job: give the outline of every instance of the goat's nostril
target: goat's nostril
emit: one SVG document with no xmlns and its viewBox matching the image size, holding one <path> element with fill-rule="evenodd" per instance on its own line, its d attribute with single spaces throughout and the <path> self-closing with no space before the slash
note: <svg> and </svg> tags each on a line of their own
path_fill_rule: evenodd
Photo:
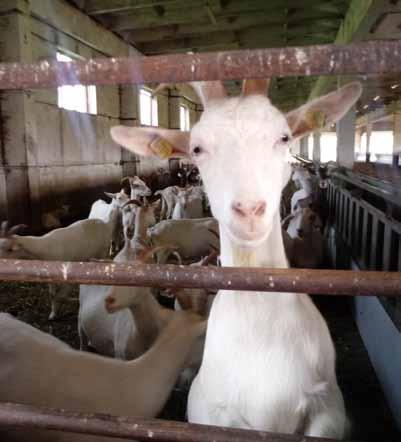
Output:
<svg viewBox="0 0 401 442">
<path fill-rule="evenodd" d="M 231 207 L 234 212 L 237 216 L 244 217 L 257 216 L 261 216 L 265 213 L 266 209 L 266 202 L 262 201 L 260 201 L 254 204 L 244 204 L 238 201 L 236 201 L 232 203 Z"/>
<path fill-rule="evenodd" d="M 235 214 L 241 217 L 243 217 L 247 216 L 247 211 L 243 209 L 241 202 L 236 202 L 232 203 L 231 207 Z"/>
<path fill-rule="evenodd" d="M 254 207 L 254 214 L 257 216 L 261 216 L 265 213 L 266 209 L 266 202 L 262 201 L 260 202 L 258 202 Z"/>
</svg>

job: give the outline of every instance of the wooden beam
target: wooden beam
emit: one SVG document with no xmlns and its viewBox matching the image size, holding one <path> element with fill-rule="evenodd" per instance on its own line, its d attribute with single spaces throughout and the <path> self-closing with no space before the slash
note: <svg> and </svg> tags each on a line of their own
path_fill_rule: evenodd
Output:
<svg viewBox="0 0 401 442">
<path fill-rule="evenodd" d="M 86 0 L 85 10 L 88 15 L 98 16 L 107 14 L 122 13 L 129 12 L 141 9 L 152 8 L 156 6 L 161 6 L 166 7 L 181 4 L 185 4 L 188 0 L 115 0 L 111 2 L 110 0 Z"/>
<path fill-rule="evenodd" d="M 146 43 L 139 45 L 140 50 L 145 54 L 158 54 L 182 50 L 196 50 L 199 48 L 214 47 L 218 45 L 230 44 L 238 42 L 237 36 L 232 32 L 217 32 L 210 36 L 204 36 L 179 39 L 180 40 L 171 40 Z"/>
<path fill-rule="evenodd" d="M 211 23 L 215 25 L 217 24 L 217 20 L 215 15 L 208 1 L 205 5 L 205 9 L 209 18 Z"/>
<path fill-rule="evenodd" d="M 106 55 L 121 56 L 128 54 L 128 44 L 111 32 L 108 31 L 89 17 L 64 1 L 56 0 L 41 0 L 30 2 L 31 8 L 31 15 L 36 19 L 47 24 L 80 41 Z"/>
<path fill-rule="evenodd" d="M 378 0 L 351 0 L 346 16 L 338 32 L 334 42 L 338 44 L 345 44 L 354 41 L 361 40 L 368 32 L 381 13 L 384 12 L 386 6 L 385 2 Z M 318 79 L 310 94 L 311 99 L 323 94 L 328 90 L 335 85 L 336 79 L 338 77 L 331 77 L 325 76 Z"/>
<path fill-rule="evenodd" d="M 206 20 L 201 23 L 184 24 L 174 25 L 175 24 L 156 27 L 151 27 L 133 30 L 123 31 L 122 33 L 127 40 L 139 43 L 163 39 L 184 37 L 189 36 L 193 36 L 196 34 L 209 34 L 213 32 L 226 31 L 237 31 L 246 28 L 265 25 L 269 30 L 272 25 L 281 25 L 285 17 L 280 17 L 272 18 L 259 13 L 249 13 L 239 16 L 234 22 L 228 18 L 216 17 L 217 23 L 212 25 Z"/>
<path fill-rule="evenodd" d="M 160 17 L 156 14 L 139 11 L 138 13 L 132 14 L 117 15 L 108 17 L 103 17 L 102 22 L 109 28 L 116 32 L 129 30 L 163 26 L 175 24 L 201 23 L 209 20 L 206 10 L 203 7 L 204 2 L 202 0 L 196 1 L 193 2 L 193 6 L 198 11 L 195 15 L 192 9 L 168 9 L 162 17 Z"/>
<path fill-rule="evenodd" d="M 77 6 L 77 8 L 83 10 L 85 7 L 86 0 L 70 0 L 73 4 Z"/>
</svg>

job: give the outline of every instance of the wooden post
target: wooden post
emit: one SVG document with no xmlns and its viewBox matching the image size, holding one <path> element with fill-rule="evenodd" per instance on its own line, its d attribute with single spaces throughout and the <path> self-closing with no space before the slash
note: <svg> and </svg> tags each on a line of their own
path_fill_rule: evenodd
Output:
<svg viewBox="0 0 401 442">
<path fill-rule="evenodd" d="M 38 226 L 40 222 L 38 185 L 37 169 L 28 167 L 36 164 L 36 145 L 37 141 L 35 116 L 33 110 L 34 98 L 30 90 L 22 91 L 4 91 L 1 95 L 1 121 L 0 140 L 1 146 L 0 167 L 1 171 L 0 178 L 0 201 L 2 214 L 13 224 L 22 222 L 34 228 Z M 29 3 L 17 0 L 7 2 L 0 6 L 1 17 L 0 26 L 0 43 L 1 47 L 0 60 L 4 62 L 32 62 L 32 53 L 29 8 Z"/>
</svg>

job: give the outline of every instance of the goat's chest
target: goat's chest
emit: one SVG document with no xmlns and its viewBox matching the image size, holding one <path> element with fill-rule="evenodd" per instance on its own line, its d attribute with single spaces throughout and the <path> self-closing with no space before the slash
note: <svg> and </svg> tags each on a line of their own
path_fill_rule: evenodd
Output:
<svg viewBox="0 0 401 442">
<path fill-rule="evenodd" d="M 262 295 L 243 293 L 233 297 L 227 293 L 220 293 L 214 304 L 209 320 L 201 373 L 202 382 L 207 382 L 209 387 L 223 396 L 238 400 L 252 390 L 253 401 L 259 396 L 264 402 L 267 395 L 273 394 L 275 396 L 300 390 L 299 381 L 301 377 L 306 386 L 314 384 L 315 373 L 318 369 L 320 340 L 318 330 L 315 334 L 308 325 L 310 318 L 302 317 L 302 308 L 298 303 L 284 302 L 265 302 L 264 297 L 281 295 L 269 294 Z"/>
</svg>

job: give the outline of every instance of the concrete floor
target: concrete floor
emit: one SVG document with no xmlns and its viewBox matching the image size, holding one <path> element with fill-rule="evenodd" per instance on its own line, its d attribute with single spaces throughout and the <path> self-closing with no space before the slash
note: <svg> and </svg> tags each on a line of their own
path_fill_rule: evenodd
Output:
<svg viewBox="0 0 401 442">
<path fill-rule="evenodd" d="M 351 421 L 352 429 L 351 439 L 366 442 L 401 442 L 401 435 L 396 427 L 377 378 L 353 318 L 351 299 L 344 297 L 324 297 L 320 296 L 313 299 L 328 322 L 337 351 L 337 373 L 340 386 L 344 396 L 348 414 Z"/>
</svg>

